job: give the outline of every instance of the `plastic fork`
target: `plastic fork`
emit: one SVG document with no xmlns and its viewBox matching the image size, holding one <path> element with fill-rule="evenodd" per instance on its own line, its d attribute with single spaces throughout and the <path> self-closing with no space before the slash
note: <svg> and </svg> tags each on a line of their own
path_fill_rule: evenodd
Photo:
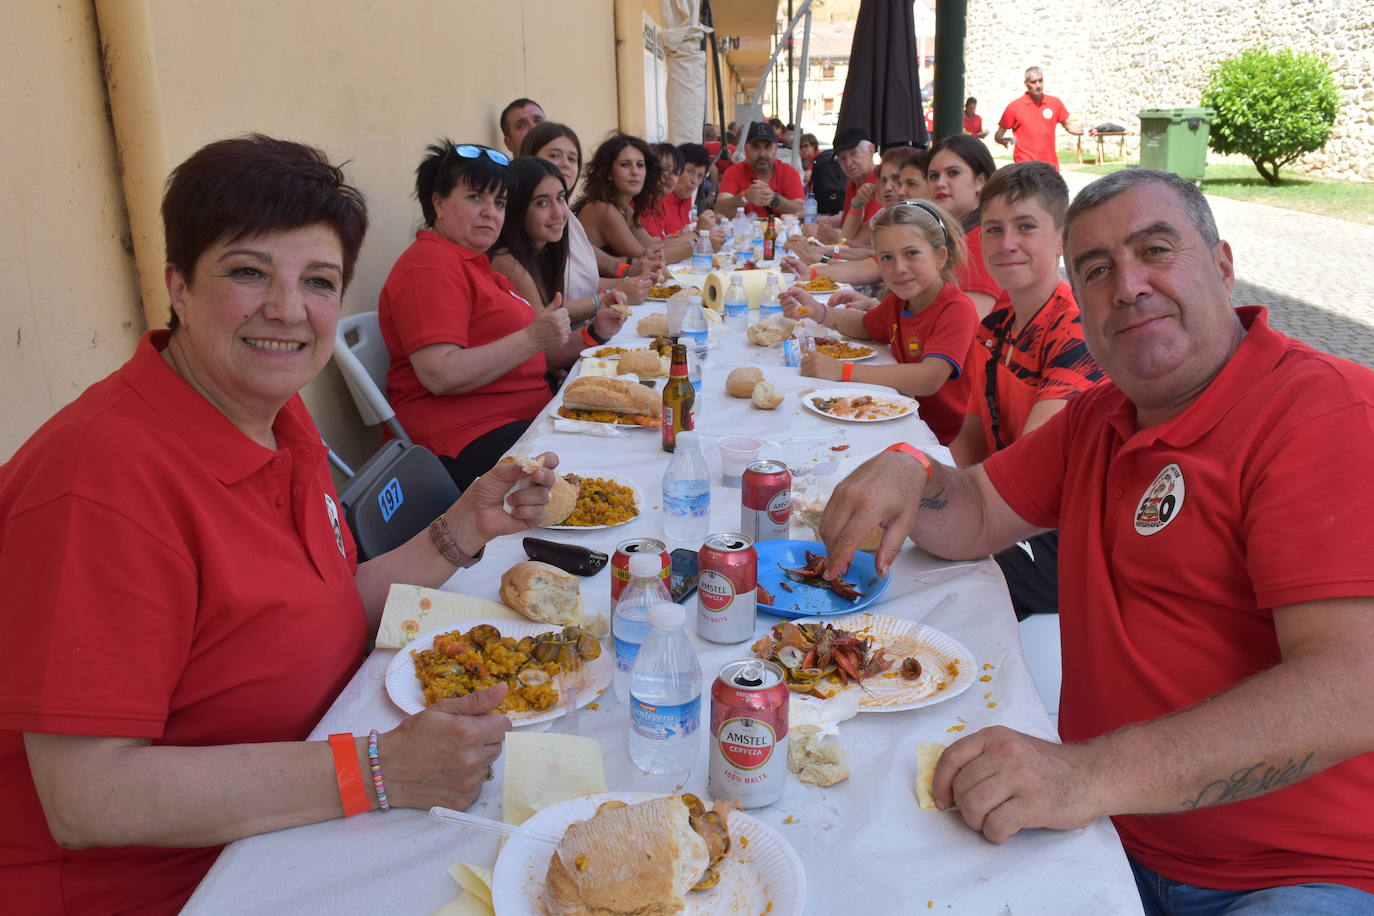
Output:
<svg viewBox="0 0 1374 916">
<path fill-rule="evenodd" d="M 530 840 L 550 845 L 558 845 L 562 837 L 534 830 L 443 807 L 437 806 L 429 809 L 430 816 L 436 820 L 463 825 L 474 829 L 507 837 Z"/>
</svg>

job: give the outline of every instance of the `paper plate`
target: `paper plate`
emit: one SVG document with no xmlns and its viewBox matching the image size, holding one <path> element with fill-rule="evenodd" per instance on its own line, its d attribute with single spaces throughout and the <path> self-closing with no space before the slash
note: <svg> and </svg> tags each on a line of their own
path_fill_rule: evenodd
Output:
<svg viewBox="0 0 1374 916">
<path fill-rule="evenodd" d="M 848 388 L 835 388 L 815 390 L 798 396 L 803 406 L 817 415 L 844 422 L 865 423 L 885 422 L 916 414 L 918 402 L 912 399 L 893 392 L 876 389 Z M 901 405 L 906 409 L 902 413 L 876 418 L 852 418 L 835 416 L 820 409 L 813 402 L 813 398 L 858 397 L 868 395 L 880 401 Z"/>
<path fill-rule="evenodd" d="M 877 349 L 861 342 L 853 341 L 843 341 L 846 343 L 852 343 L 858 346 L 862 346 L 867 347 L 870 351 L 868 354 L 855 357 L 835 357 L 843 362 L 856 362 L 865 361 L 877 357 Z"/>
<path fill-rule="evenodd" d="M 616 527 L 635 521 L 644 513 L 644 497 L 634 484 L 627 480 L 611 475 L 603 473 L 590 473 L 579 471 L 569 471 L 560 469 L 560 473 L 574 473 L 581 477 L 597 477 L 608 480 L 630 489 L 633 494 L 638 513 L 625 521 L 609 525 L 576 526 L 572 525 L 544 525 L 539 527 L 552 530 L 587 531 Z"/>
<path fill-rule="evenodd" d="M 466 631 L 479 624 L 491 624 L 503 635 L 517 639 L 562 630 L 558 626 L 530 621 L 494 620 L 475 620 L 425 633 L 397 652 L 388 665 L 384 680 L 386 691 L 393 702 L 407 713 L 418 713 L 426 707 L 420 680 L 415 674 L 412 652 L 431 648 L 435 636 L 458 629 Z M 560 674 L 555 681 L 560 693 L 560 701 L 555 707 L 541 711 L 512 712 L 507 714 L 515 726 L 522 726 L 547 721 L 564 715 L 566 710 L 565 698 L 567 689 L 575 690 L 577 705 L 581 707 L 595 700 L 599 692 L 609 687 L 614 667 L 613 654 L 604 648 L 599 658 L 584 662 L 578 672 Z"/>
<path fill-rule="evenodd" d="M 732 841 L 730 850 L 718 867 L 720 881 L 713 889 L 687 893 L 683 916 L 715 915 L 754 916 L 767 912 L 775 914 L 801 914 L 805 908 L 806 878 L 802 863 L 790 844 L 777 832 L 744 812 L 735 809 L 729 814 L 728 825 Z M 494 868 L 491 883 L 493 909 L 502 916 L 547 916 L 544 904 L 545 878 L 553 848 L 547 844 L 514 837 L 503 845 Z M 659 796 L 650 793 L 614 792 L 571 799 L 543 810 L 525 822 L 525 827 L 561 836 L 573 821 L 590 818 L 604 801 L 617 800 L 633 804 Z"/>
<path fill-rule="evenodd" d="M 975 682 L 980 672 L 975 658 L 961 643 L 946 634 L 919 622 L 864 612 L 837 617 L 813 618 L 796 622 L 826 622 L 837 628 L 872 636 L 878 644 L 887 649 L 887 657 L 895 660 L 894 667 L 888 672 L 865 680 L 861 687 L 852 683 L 845 687 L 825 681 L 822 690 L 861 690 L 859 705 L 863 712 L 898 712 L 934 705 L 960 695 Z M 922 673 L 918 680 L 909 682 L 896 673 L 902 659 L 913 656 L 921 663 Z"/>
<path fill-rule="evenodd" d="M 779 567 L 800 568 L 806 565 L 806 551 L 825 555 L 825 545 L 817 541 L 791 540 L 768 540 L 755 543 L 758 557 L 757 583 L 773 596 L 775 604 L 769 605 L 760 601 L 757 606 L 760 611 L 790 618 L 848 614 L 865 608 L 880 596 L 887 586 L 890 579 L 876 576 L 874 556 L 864 552 L 856 552 L 844 579 L 852 583 L 864 597 L 856 601 L 848 601 L 831 591 L 792 580 Z M 793 591 L 781 587 L 784 580 Z"/>
</svg>

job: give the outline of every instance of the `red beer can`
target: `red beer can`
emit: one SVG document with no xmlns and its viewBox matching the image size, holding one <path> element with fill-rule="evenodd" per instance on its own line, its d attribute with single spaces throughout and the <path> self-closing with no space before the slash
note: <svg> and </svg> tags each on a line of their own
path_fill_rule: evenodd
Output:
<svg viewBox="0 0 1374 916">
<path fill-rule="evenodd" d="M 651 538 L 634 538 L 623 542 L 617 546 L 611 560 L 611 595 L 612 609 L 631 579 L 628 568 L 631 554 L 644 552 L 657 553 L 661 556 L 662 568 L 661 577 L 667 585 L 670 577 L 671 561 L 670 555 L 664 542 Z"/>
<path fill-rule="evenodd" d="M 773 804 L 782 796 L 786 772 L 788 721 L 790 692 L 780 666 L 761 659 L 752 658 L 732 662 L 724 666 L 711 688 L 711 741 L 708 791 L 713 798 L 737 799 L 744 808 L 754 808 Z"/>
<path fill-rule="evenodd" d="M 791 502 L 791 475 L 786 465 L 778 460 L 767 459 L 750 463 L 742 476 L 742 503 L 741 526 L 743 533 L 755 541 L 789 538 Z"/>
<path fill-rule="evenodd" d="M 752 638 L 755 626 L 757 595 L 757 553 L 750 538 L 740 533 L 719 533 L 708 536 L 698 554 L 698 635 L 707 640 L 719 643 L 739 643 Z"/>
</svg>

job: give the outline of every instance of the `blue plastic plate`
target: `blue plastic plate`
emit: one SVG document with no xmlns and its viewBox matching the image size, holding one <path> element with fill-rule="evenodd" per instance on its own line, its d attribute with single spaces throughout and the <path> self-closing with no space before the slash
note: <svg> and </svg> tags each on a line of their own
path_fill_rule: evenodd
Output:
<svg viewBox="0 0 1374 916">
<path fill-rule="evenodd" d="M 856 552 L 850 567 L 843 578 L 854 584 L 863 597 L 855 601 L 847 601 L 830 590 L 804 584 L 790 579 L 782 572 L 780 565 L 795 569 L 806 566 L 806 551 L 825 555 L 826 549 L 821 542 L 797 540 L 769 540 L 756 543 L 758 558 L 758 584 L 773 595 L 776 605 L 768 605 L 760 601 L 757 606 L 760 611 L 782 617 L 793 618 L 847 614 L 864 609 L 883 593 L 888 584 L 888 578 L 877 577 L 874 556 L 864 552 Z M 780 585 L 785 580 L 791 588 L 790 593 Z"/>
</svg>

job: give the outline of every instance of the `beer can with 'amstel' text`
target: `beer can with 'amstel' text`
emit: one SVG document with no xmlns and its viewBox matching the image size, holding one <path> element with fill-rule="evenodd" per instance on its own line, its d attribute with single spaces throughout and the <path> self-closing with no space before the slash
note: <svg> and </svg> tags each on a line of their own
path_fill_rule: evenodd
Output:
<svg viewBox="0 0 1374 916">
<path fill-rule="evenodd" d="M 698 554 L 698 610 L 697 631 L 700 638 L 719 643 L 740 643 L 752 638 L 756 619 L 757 553 L 750 538 L 738 533 L 719 533 L 708 536 Z"/>
<path fill-rule="evenodd" d="M 741 531 L 756 542 L 777 539 L 786 539 L 789 535 L 791 504 L 791 473 L 783 462 L 775 460 L 761 460 L 749 464 L 741 477 Z"/>
<path fill-rule="evenodd" d="M 666 585 L 670 577 L 671 559 L 664 542 L 648 537 L 626 540 L 617 546 L 611 560 L 611 597 L 612 609 L 630 580 L 629 561 L 631 554 L 644 552 L 660 554 L 662 567 L 661 576 Z"/>
<path fill-rule="evenodd" d="M 775 663 L 751 658 L 732 662 L 724 666 L 711 688 L 711 745 L 708 789 L 713 798 L 737 799 L 744 808 L 754 808 L 774 804 L 782 795 L 786 771 L 788 722 L 790 691 L 785 682 L 782 669 Z"/>
</svg>

